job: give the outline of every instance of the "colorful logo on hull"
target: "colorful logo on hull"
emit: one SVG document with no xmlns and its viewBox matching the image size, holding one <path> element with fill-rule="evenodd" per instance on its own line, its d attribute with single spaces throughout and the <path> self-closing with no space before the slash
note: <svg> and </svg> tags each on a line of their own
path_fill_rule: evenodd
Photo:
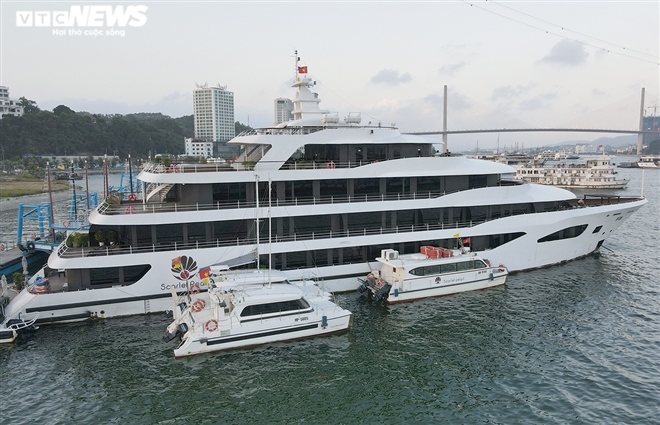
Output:
<svg viewBox="0 0 660 425">
<path fill-rule="evenodd" d="M 196 275 L 197 268 L 197 264 L 195 260 L 191 257 L 184 256 L 180 256 L 172 259 L 172 266 L 171 270 L 175 278 L 181 281 L 188 280 L 192 278 Z"/>
</svg>

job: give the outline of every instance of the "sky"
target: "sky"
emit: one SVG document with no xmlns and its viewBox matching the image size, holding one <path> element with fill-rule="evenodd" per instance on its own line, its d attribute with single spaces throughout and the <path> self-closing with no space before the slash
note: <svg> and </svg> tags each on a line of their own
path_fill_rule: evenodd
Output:
<svg viewBox="0 0 660 425">
<path fill-rule="evenodd" d="M 660 114 L 660 1 L 347 1 L 231 2 L 227 1 L 41 2 L 0 0 L 0 85 L 8 86 L 12 98 L 26 97 L 48 111 L 63 103 L 75 111 L 109 114 L 159 112 L 174 117 L 193 114 L 192 93 L 197 84 L 222 85 L 235 94 L 235 120 L 253 127 L 267 127 L 273 123 L 273 99 L 280 97 L 293 98 L 294 50 L 309 70 L 309 76 L 316 80 L 322 108 L 344 115 L 360 111 L 364 125 L 369 121 L 395 125 L 405 132 L 440 131 L 443 124 L 443 86 L 448 86 L 448 130 L 516 128 L 579 128 L 638 129 L 642 91 L 645 87 L 645 115 Z M 530 147 L 570 140 L 592 140 L 608 134 L 594 133 L 492 133 L 450 137 L 466 149 L 475 144 L 482 147 L 512 144 Z M 124 13 L 128 20 L 110 25 L 103 16 L 80 22 L 68 22 L 73 9 Z"/>
</svg>

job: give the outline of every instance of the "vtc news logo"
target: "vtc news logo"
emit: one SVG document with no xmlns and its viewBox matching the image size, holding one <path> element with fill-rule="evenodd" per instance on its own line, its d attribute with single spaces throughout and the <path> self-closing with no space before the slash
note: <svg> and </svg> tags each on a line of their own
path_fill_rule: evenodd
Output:
<svg viewBox="0 0 660 425">
<path fill-rule="evenodd" d="M 16 11 L 16 27 L 23 27 L 138 27 L 144 26 L 147 20 L 146 12 L 149 8 L 143 5 L 117 6 L 89 5 L 82 6 L 74 5 L 69 10 L 59 11 Z"/>
</svg>

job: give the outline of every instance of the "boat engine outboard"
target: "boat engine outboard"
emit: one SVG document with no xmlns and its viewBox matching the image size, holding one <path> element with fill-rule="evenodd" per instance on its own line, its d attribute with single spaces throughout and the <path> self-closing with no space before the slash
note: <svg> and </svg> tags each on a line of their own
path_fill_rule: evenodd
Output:
<svg viewBox="0 0 660 425">
<path fill-rule="evenodd" d="M 177 329 L 173 332 L 169 332 L 166 328 L 166 330 L 162 338 L 165 343 L 169 342 L 178 336 L 181 337 L 187 333 L 188 331 L 188 327 L 186 323 L 181 323 L 175 328 Z"/>
</svg>

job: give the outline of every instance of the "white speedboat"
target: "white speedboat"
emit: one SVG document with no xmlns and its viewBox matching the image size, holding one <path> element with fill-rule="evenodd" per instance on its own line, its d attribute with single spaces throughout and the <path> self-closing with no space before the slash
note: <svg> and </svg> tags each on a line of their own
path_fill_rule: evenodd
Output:
<svg viewBox="0 0 660 425">
<path fill-rule="evenodd" d="M 20 317 L 4 320 L 4 315 L 0 314 L 0 319 L 3 319 L 0 325 L 0 343 L 9 343 L 14 342 L 20 333 L 29 332 L 39 329 L 35 324 L 38 317 L 38 313 L 36 314 L 29 315 L 24 315 Z"/>
<path fill-rule="evenodd" d="M 376 258 L 381 267 L 369 273 L 365 279 L 360 279 L 360 291 L 366 292 L 370 298 L 376 301 L 385 300 L 390 304 L 413 301 L 422 298 L 442 296 L 462 292 L 483 289 L 504 284 L 509 273 L 504 265 L 492 267 L 489 261 L 480 258 L 464 247 L 455 250 L 439 247 L 423 246 L 420 253 L 400 255 L 398 251 L 389 249 L 383 250 L 380 257 Z"/>
<path fill-rule="evenodd" d="M 357 291 L 358 280 L 378 264 L 375 259 L 383 249 L 396 249 L 402 254 L 419 252 L 421 245 L 446 246 L 456 232 L 471 238 L 471 250 L 515 271 L 544 267 L 578 258 L 596 251 L 623 222 L 648 201 L 640 196 L 587 199 L 582 209 L 575 194 L 563 189 L 513 180 L 515 169 L 508 165 L 469 158 L 437 155 L 434 146 L 441 143 L 431 136 L 403 134 L 395 127 L 374 122 L 364 125 L 357 114 L 349 112 L 343 120 L 319 107 L 320 97 L 312 91 L 315 81 L 306 74 L 295 74 L 294 120 L 277 125 L 243 133 L 227 143 L 241 149 L 235 160 L 225 163 L 199 164 L 150 162 L 139 173 L 139 195 L 136 200 L 107 199 L 89 215 L 90 246 L 76 248 L 61 244 L 48 259 L 50 292 L 35 294 L 23 290 L 7 307 L 7 317 L 17 317 L 22 312 L 40 312 L 39 323 L 150 313 L 171 309 L 170 289 L 183 293 L 188 285 L 201 282 L 199 265 L 232 264 L 230 260 L 259 254 L 261 265 L 284 272 L 291 283 L 316 277 L 324 281 L 329 292 Z M 95 235 L 99 230 L 119 236 L 114 246 L 98 246 Z M 267 241 L 258 241 L 258 234 L 272 234 L 272 262 L 266 258 Z M 273 189 L 271 209 L 267 205 L 269 180 Z M 50 271 L 64 271 L 66 275 L 54 277 Z"/>
<path fill-rule="evenodd" d="M 164 340 L 169 341 L 177 337 L 181 337 L 181 342 L 174 352 L 176 358 L 204 353 L 255 346 L 270 343 L 303 339 L 345 332 L 352 324 L 353 314 L 331 301 L 332 294 L 324 291 L 313 282 L 300 282 L 296 285 L 288 283 L 284 275 L 271 271 L 250 271 L 228 272 L 214 283 L 210 284 L 209 292 L 200 292 L 198 287 L 193 287 L 189 295 L 181 297 L 174 292 L 174 321 L 167 327 Z"/>
<path fill-rule="evenodd" d="M 637 166 L 640 168 L 647 168 L 656 169 L 660 168 L 660 156 L 642 156 L 638 162 L 637 161 Z"/>
<path fill-rule="evenodd" d="M 628 183 L 629 179 L 619 179 L 610 157 L 601 156 L 596 158 L 589 158 L 582 162 L 550 161 L 540 162 L 536 160 L 528 163 L 513 165 L 516 170 L 516 178 L 527 182 L 573 189 L 623 189 Z"/>
</svg>

